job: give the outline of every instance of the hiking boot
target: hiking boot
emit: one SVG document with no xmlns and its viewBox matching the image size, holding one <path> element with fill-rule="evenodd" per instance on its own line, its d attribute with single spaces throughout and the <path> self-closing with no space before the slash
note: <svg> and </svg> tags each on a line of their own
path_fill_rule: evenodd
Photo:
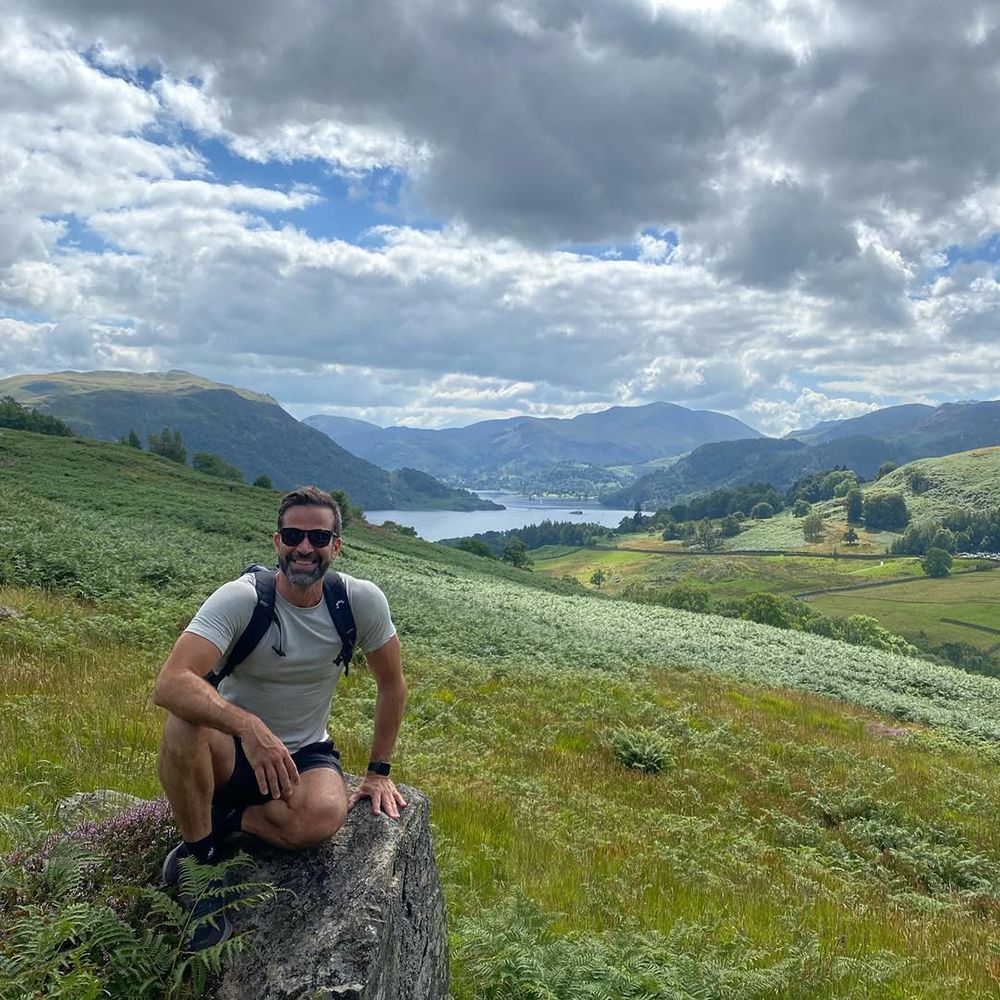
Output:
<svg viewBox="0 0 1000 1000">
<path fill-rule="evenodd" d="M 219 879 L 218 883 L 220 888 L 216 891 L 210 890 L 200 897 L 195 903 L 191 918 L 192 932 L 185 945 L 185 950 L 189 953 L 201 951 L 224 942 L 231 936 L 233 929 L 231 921 L 223 908 L 228 902 L 224 879 Z"/>
<path fill-rule="evenodd" d="M 162 878 L 164 883 L 169 886 L 178 886 L 180 878 L 180 868 L 179 863 L 182 858 L 190 856 L 190 851 L 182 839 L 167 855 L 162 866 Z"/>
</svg>

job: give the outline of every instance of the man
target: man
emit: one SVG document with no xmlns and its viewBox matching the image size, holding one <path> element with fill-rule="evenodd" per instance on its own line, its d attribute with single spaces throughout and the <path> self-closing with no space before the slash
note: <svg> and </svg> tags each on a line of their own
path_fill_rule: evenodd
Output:
<svg viewBox="0 0 1000 1000">
<path fill-rule="evenodd" d="M 342 644 L 323 596 L 323 576 L 341 549 L 341 511 L 330 495 L 310 485 L 287 494 L 281 501 L 274 541 L 279 566 L 275 578 L 275 621 L 254 650 L 216 687 L 204 678 L 220 669 L 249 622 L 258 600 L 252 575 L 224 584 L 207 599 L 175 644 L 155 683 L 154 702 L 168 711 L 159 757 L 159 776 L 184 840 L 165 859 L 164 880 L 177 883 L 179 859 L 191 855 L 199 864 L 216 862 L 221 840 L 240 830 L 289 850 L 315 846 L 331 836 L 344 824 L 347 812 L 359 799 L 370 797 L 372 812 L 396 818 L 405 801 L 388 775 L 391 755 L 402 717 L 406 694 L 399 644 L 384 595 L 375 584 L 342 574 L 361 646 L 378 687 L 370 765 L 360 786 L 348 800 L 338 756 L 325 727 L 340 669 L 334 662 Z M 232 929 L 222 911 L 198 926 L 187 947 L 197 951 L 227 939 Z M 196 919 L 217 910 L 225 898 L 224 886 L 195 905 Z"/>
</svg>

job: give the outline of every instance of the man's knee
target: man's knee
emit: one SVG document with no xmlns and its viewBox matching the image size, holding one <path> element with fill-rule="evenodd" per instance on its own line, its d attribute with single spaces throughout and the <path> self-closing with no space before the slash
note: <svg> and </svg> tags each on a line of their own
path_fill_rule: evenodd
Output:
<svg viewBox="0 0 1000 1000">
<path fill-rule="evenodd" d="M 200 748 L 208 744 L 208 728 L 190 723 L 173 715 L 169 715 L 165 723 L 159 747 L 159 759 L 161 767 L 167 762 L 172 766 L 190 765 Z"/>
<path fill-rule="evenodd" d="M 285 831 L 285 838 L 289 846 L 298 849 L 313 847 L 317 846 L 334 835 L 344 824 L 347 812 L 345 803 L 336 800 L 308 806 L 293 813 L 292 819 Z"/>
<path fill-rule="evenodd" d="M 162 779 L 165 771 L 174 774 L 199 771 L 206 766 L 210 766 L 217 783 L 223 783 L 232 771 L 235 756 L 231 738 L 209 727 L 194 724 L 170 714 L 165 723 L 158 754 L 158 770 Z"/>
</svg>

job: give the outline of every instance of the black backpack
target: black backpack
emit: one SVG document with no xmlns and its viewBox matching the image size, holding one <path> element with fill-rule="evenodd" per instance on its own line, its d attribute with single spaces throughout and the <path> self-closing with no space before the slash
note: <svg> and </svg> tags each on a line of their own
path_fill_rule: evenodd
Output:
<svg viewBox="0 0 1000 1000">
<path fill-rule="evenodd" d="M 245 568 L 242 575 L 253 573 L 257 602 L 248 625 L 236 641 L 220 672 L 210 671 L 205 678 L 215 687 L 249 656 L 267 633 L 272 623 L 278 624 L 279 636 L 278 645 L 273 648 L 278 656 L 283 656 L 280 621 L 275 614 L 276 570 L 254 563 Z M 342 643 L 341 651 L 334 661 L 334 665 L 343 665 L 345 674 L 349 673 L 349 666 L 357 639 L 357 630 L 343 578 L 336 571 L 327 571 L 323 581 L 323 596 L 333 623 Z"/>
</svg>

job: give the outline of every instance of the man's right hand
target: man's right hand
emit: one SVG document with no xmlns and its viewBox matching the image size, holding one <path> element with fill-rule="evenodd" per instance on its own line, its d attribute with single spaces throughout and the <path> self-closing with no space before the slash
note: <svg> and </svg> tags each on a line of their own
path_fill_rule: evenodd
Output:
<svg viewBox="0 0 1000 1000">
<path fill-rule="evenodd" d="M 254 771 L 260 792 L 265 795 L 269 793 L 275 799 L 290 799 L 300 779 L 296 766 L 283 742 L 262 722 L 258 718 L 244 731 L 239 733 L 247 759 Z"/>
</svg>

